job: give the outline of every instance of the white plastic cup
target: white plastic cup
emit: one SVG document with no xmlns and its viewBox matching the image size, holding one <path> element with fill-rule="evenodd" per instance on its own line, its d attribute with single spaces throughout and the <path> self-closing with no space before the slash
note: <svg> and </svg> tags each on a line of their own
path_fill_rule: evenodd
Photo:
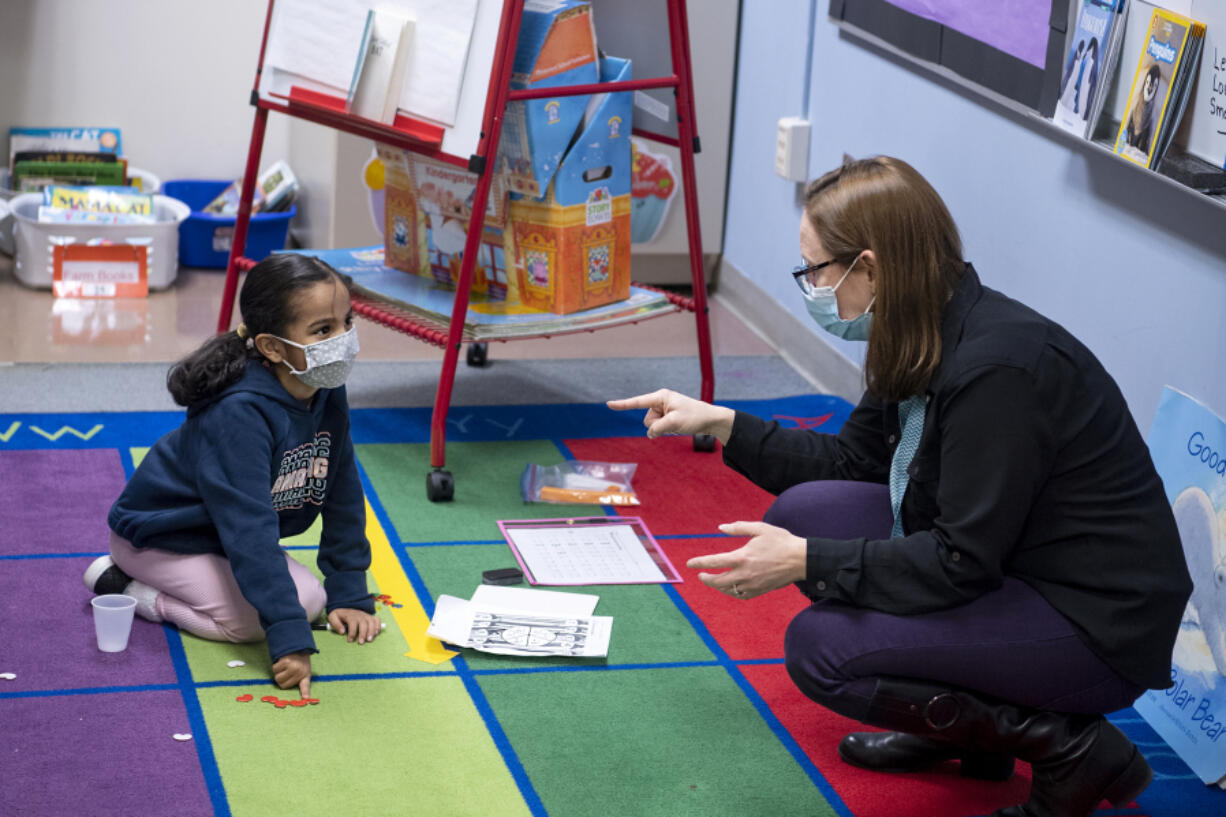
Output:
<svg viewBox="0 0 1226 817">
<path fill-rule="evenodd" d="M 121 652 L 127 647 L 137 602 L 135 598 L 120 594 L 106 594 L 97 596 L 91 599 L 93 610 L 96 635 L 99 650 L 105 652 Z"/>
</svg>

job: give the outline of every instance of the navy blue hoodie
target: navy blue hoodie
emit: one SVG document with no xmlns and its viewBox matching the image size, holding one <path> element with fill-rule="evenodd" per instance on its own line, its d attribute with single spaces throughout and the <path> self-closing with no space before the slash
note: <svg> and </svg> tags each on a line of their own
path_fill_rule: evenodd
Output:
<svg viewBox="0 0 1226 817">
<path fill-rule="evenodd" d="M 108 513 L 109 527 L 138 548 L 157 548 L 178 553 L 217 553 L 228 558 L 241 592 L 258 612 L 273 662 L 292 651 L 316 651 L 310 628 L 278 540 L 304 532 L 322 512 L 323 521 L 318 560 L 327 596 L 327 609 L 354 608 L 373 614 L 374 604 L 365 582 L 371 551 L 365 535 L 365 503 L 354 456 L 345 388 L 318 390 L 309 407 L 289 394 L 269 369 L 253 360 L 240 380 L 216 396 L 189 407 L 185 424 L 156 441 Z"/>
</svg>

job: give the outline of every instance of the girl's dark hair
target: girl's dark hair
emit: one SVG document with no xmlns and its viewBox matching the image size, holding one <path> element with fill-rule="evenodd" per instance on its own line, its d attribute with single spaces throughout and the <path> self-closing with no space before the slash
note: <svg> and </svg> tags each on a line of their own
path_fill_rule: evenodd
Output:
<svg viewBox="0 0 1226 817">
<path fill-rule="evenodd" d="M 167 387 L 176 403 L 186 407 L 218 394 L 241 378 L 249 360 L 263 357 L 248 340 L 264 333 L 283 336 L 296 317 L 296 295 L 313 285 L 335 278 L 348 288 L 349 279 L 318 258 L 294 253 L 274 253 L 255 265 L 247 274 L 239 295 L 239 306 L 242 322 L 245 326 L 245 339 L 233 330 L 214 336 L 196 350 L 172 365 L 167 376 Z"/>
</svg>

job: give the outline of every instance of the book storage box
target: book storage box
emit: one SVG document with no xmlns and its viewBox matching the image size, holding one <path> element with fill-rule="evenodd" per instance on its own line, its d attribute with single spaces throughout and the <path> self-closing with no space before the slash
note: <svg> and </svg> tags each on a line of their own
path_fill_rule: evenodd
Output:
<svg viewBox="0 0 1226 817">
<path fill-rule="evenodd" d="M 565 314 L 628 298 L 630 291 L 631 199 L 631 93 L 621 92 L 592 96 L 588 103 L 583 129 L 561 164 L 544 197 L 536 199 L 513 195 L 508 210 L 514 246 L 514 268 L 520 303 L 529 308 Z M 630 60 L 604 56 L 600 61 L 601 81 L 623 81 L 631 79 Z"/>
<path fill-rule="evenodd" d="M 163 195 L 154 195 L 154 214 L 156 221 L 148 224 L 48 223 L 38 221 L 38 211 L 43 202 L 43 192 L 21 194 L 10 202 L 16 224 L 15 238 L 16 250 L 15 273 L 17 279 L 27 286 L 50 289 L 52 285 L 54 246 L 63 244 L 122 243 L 146 247 L 148 285 L 150 289 L 163 289 L 170 286 L 178 274 L 179 225 L 190 215 L 189 207 L 179 200 Z"/>
<path fill-rule="evenodd" d="M 584 0 L 529 0 L 525 4 L 509 88 L 516 90 L 596 83 L 600 80 L 592 6 Z M 583 119 L 586 98 L 581 96 L 561 96 L 512 102 L 507 105 L 496 166 L 499 172 L 505 174 L 510 191 L 537 197 L 543 195 Z"/>
<path fill-rule="evenodd" d="M 375 148 L 384 168 L 384 231 L 386 266 L 432 279 L 443 285 L 454 285 L 458 280 L 472 212 L 471 205 L 478 179 L 476 175 L 456 166 L 432 160 L 410 151 L 378 143 Z M 473 295 L 496 301 L 514 300 L 512 281 L 508 273 L 508 254 L 505 243 L 506 194 L 500 179 L 496 177 L 490 192 L 470 290 Z"/>
<path fill-rule="evenodd" d="M 236 216 L 203 212 L 203 208 L 231 184 L 231 180 L 184 180 L 167 180 L 163 186 L 163 193 L 185 203 L 192 211 L 179 227 L 178 261 L 184 266 L 206 268 L 226 268 L 231 250 Z M 289 224 L 297 210 L 292 204 L 288 210 L 268 213 L 258 212 L 251 216 L 244 255 L 255 261 L 261 260 L 276 250 L 285 249 Z"/>
</svg>

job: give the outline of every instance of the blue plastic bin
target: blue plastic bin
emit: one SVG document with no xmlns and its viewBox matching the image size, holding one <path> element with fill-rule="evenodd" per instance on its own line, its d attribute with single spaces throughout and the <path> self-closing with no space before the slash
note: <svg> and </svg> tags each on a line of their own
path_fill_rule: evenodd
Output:
<svg viewBox="0 0 1226 817">
<path fill-rule="evenodd" d="M 162 193 L 186 203 L 192 212 L 179 228 L 179 261 L 182 266 L 209 268 L 225 268 L 228 262 L 236 218 L 202 212 L 202 208 L 218 196 L 231 182 L 227 180 L 196 180 L 185 179 L 165 181 L 162 186 Z M 288 211 L 269 213 L 257 213 L 251 217 L 244 255 L 257 262 L 275 251 L 285 248 L 289 222 L 297 210 L 292 204 Z"/>
</svg>

